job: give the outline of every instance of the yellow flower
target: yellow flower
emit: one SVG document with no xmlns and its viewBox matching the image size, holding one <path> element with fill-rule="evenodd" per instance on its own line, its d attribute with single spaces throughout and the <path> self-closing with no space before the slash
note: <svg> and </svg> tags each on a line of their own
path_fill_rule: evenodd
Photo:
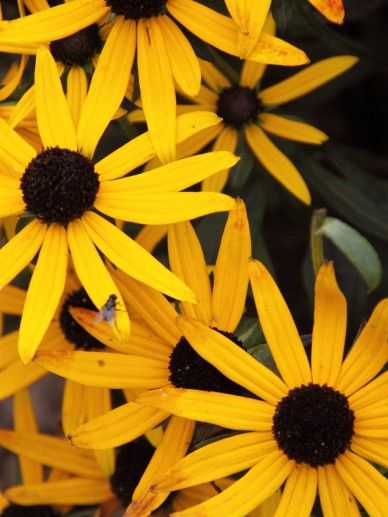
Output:
<svg viewBox="0 0 388 517">
<path fill-rule="evenodd" d="M 281 377 L 272 372 L 225 337 L 195 321 L 181 318 L 179 326 L 196 351 L 225 375 L 250 391 L 262 400 L 208 392 L 171 388 L 152 391 L 136 398 L 139 403 L 168 411 L 183 417 L 200 420 L 235 430 L 249 431 L 217 441 L 190 454 L 174 467 L 153 487 L 154 491 L 173 490 L 205 482 L 248 469 L 246 473 L 229 488 L 206 502 L 174 515 L 219 517 L 227 507 L 229 516 L 242 517 L 262 502 L 285 483 L 277 515 L 309 516 L 318 490 L 324 516 L 359 515 L 357 499 L 369 515 L 384 515 L 388 506 L 388 481 L 369 461 L 388 467 L 386 422 L 388 418 L 386 399 L 388 386 L 388 372 L 377 375 L 387 362 L 388 324 L 388 298 L 379 303 L 344 360 L 343 356 L 346 327 L 346 300 L 337 285 L 332 264 L 328 263 L 322 266 L 316 279 L 314 324 L 312 340 L 311 367 L 292 317 L 275 282 L 261 263 L 253 260 L 249 266 L 251 283 L 260 322 Z"/>
<path fill-rule="evenodd" d="M 176 324 L 177 312 L 161 294 L 140 283 L 117 271 L 114 275 L 132 318 L 132 331 L 128 343 L 120 343 L 100 325 L 93 323 L 95 313 L 73 309 L 72 313 L 85 328 L 102 342 L 124 352 L 120 354 L 76 351 L 72 352 L 38 351 L 34 362 L 50 371 L 71 380 L 92 386 L 123 387 L 129 403 L 72 430 L 69 437 L 74 445 L 88 448 L 101 449 L 116 446 L 133 439 L 155 426 L 169 416 L 167 412 L 139 405 L 132 400 L 140 390 L 169 386 L 196 387 L 200 389 L 223 389 L 229 392 L 240 391 L 238 386 L 221 375 L 194 352 Z M 230 333 L 234 331 L 242 315 L 248 283 L 247 263 L 251 252 L 248 221 L 243 201 L 238 201 L 237 208 L 230 212 L 221 243 L 214 271 L 214 283 L 211 289 L 206 263 L 200 243 L 190 223 L 179 223 L 169 227 L 169 253 L 172 270 L 191 286 L 198 298 L 199 304 L 182 303 L 181 311 L 206 325 Z"/>
<path fill-rule="evenodd" d="M 31 401 L 27 390 L 21 390 L 13 397 L 13 413 L 15 430 L 0 429 L 0 445 L 18 455 L 21 477 L 21 484 L 8 487 L 2 494 L 4 499 L 3 508 L 10 504 L 9 515 L 17 515 L 18 505 L 25 506 L 60 505 L 87 505 L 98 504 L 112 497 L 111 485 L 95 460 L 92 451 L 81 451 L 71 447 L 66 440 L 40 433 L 39 434 Z M 45 482 L 44 466 L 52 467 Z M 42 515 L 46 515 L 47 508 L 35 508 L 36 513 L 40 510 Z"/>
<path fill-rule="evenodd" d="M 318 11 L 330 21 L 338 24 L 342 24 L 344 20 L 345 12 L 342 0 L 308 0 Z"/>
<path fill-rule="evenodd" d="M 208 128 L 188 139 L 177 147 L 177 157 L 182 157 L 194 154 L 214 140 L 213 150 L 227 150 L 233 152 L 237 149 L 239 134 L 242 133 L 253 153 L 271 175 L 302 202 L 309 204 L 311 200 L 309 191 L 301 175 L 291 160 L 273 144 L 267 133 L 299 142 L 317 145 L 321 144 L 329 138 L 325 133 L 306 123 L 273 113 L 273 109 L 309 93 L 347 70 L 357 62 L 357 58 L 350 56 L 340 56 L 323 60 L 309 66 L 302 71 L 274 85 L 261 90 L 259 86 L 265 71 L 265 66 L 251 61 L 244 61 L 238 83 L 234 84 L 230 79 L 209 62 L 201 61 L 202 76 L 206 85 L 202 85 L 198 96 L 188 99 L 197 105 L 177 105 L 177 112 L 181 114 L 196 109 L 212 111 L 223 118 L 223 124 L 215 127 Z M 229 177 L 229 168 L 203 181 L 203 190 L 222 191 Z M 129 120 L 133 122 L 143 121 L 144 117 L 140 110 L 135 110 L 128 115 Z M 147 167 L 151 168 L 158 163 L 155 158 Z"/>
<path fill-rule="evenodd" d="M 197 58 L 188 40 L 173 19 L 177 21 L 205 41 L 233 55 L 240 55 L 239 35 L 241 31 L 234 21 L 193 0 L 158 0 L 141 4 L 136 0 L 74 0 L 11 22 L 0 22 L 0 51 L 34 53 L 38 46 L 69 36 L 94 23 L 108 20 L 110 15 L 116 15 L 100 58 L 104 63 L 92 86 L 100 96 L 101 106 L 108 102 L 118 108 L 126 89 L 133 62 L 136 56 L 142 100 L 152 141 L 162 162 L 168 162 L 175 159 L 176 129 L 174 80 L 187 95 L 197 95 L 200 85 L 200 70 Z M 290 65 L 302 64 L 308 62 L 304 52 L 273 36 L 261 32 L 269 6 L 258 13 L 257 25 L 260 33 L 254 35 L 257 43 L 249 54 L 250 59 L 271 63 Z"/>
<path fill-rule="evenodd" d="M 233 199 L 216 193 L 179 192 L 207 176 L 235 163 L 238 159 L 229 153 L 210 153 L 171 163 L 157 170 L 126 178 L 121 177 L 156 154 L 147 132 L 121 147 L 95 164 L 91 161 L 97 144 L 105 127 L 98 114 L 107 107 L 101 107 L 99 94 L 90 88 L 82 110 L 78 127 L 74 125 L 59 79 L 55 63 L 49 51 L 42 47 L 38 50 L 35 74 L 37 122 L 44 149 L 39 154 L 1 119 L 2 137 L 0 145 L 0 160 L 9 167 L 9 175 L 0 174 L 0 217 L 22 214 L 28 224 L 0 249 L 0 286 L 6 285 L 29 263 L 40 250 L 26 298 L 19 334 L 19 351 L 23 362 L 28 362 L 33 356 L 57 308 L 65 283 L 69 247 L 77 274 L 95 306 L 101 308 L 112 294 L 116 295 L 118 303 L 115 322 L 122 339 L 127 339 L 129 332 L 129 321 L 120 292 L 108 272 L 95 246 L 116 266 L 141 281 L 174 297 L 195 301 L 192 291 L 139 245 L 92 209 L 97 210 L 111 217 L 143 224 L 158 224 L 171 223 L 214 212 L 231 209 L 236 205 Z M 212 114 L 201 113 L 199 118 L 178 122 L 178 138 L 186 138 L 191 132 L 218 122 Z M 105 123 L 113 116 L 111 111 Z M 29 222 L 30 214 L 36 218 Z"/>
</svg>

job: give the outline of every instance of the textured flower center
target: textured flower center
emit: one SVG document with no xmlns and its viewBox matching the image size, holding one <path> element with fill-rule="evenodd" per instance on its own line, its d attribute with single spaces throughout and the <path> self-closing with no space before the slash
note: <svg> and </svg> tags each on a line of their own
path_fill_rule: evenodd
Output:
<svg viewBox="0 0 388 517">
<path fill-rule="evenodd" d="M 62 306 L 59 319 L 61 329 L 64 335 L 69 342 L 75 345 L 75 349 L 91 350 L 102 349 L 106 347 L 103 344 L 91 335 L 81 326 L 77 323 L 71 315 L 68 309 L 71 307 L 80 307 L 92 310 L 96 310 L 96 308 L 83 288 L 82 288 L 68 295 Z"/>
<path fill-rule="evenodd" d="M 287 457 L 294 460 L 298 463 L 305 463 L 312 467 L 324 466 L 335 462 L 336 458 L 349 448 L 354 431 L 354 413 L 350 408 L 346 397 L 342 394 L 330 387 L 310 383 L 293 389 L 278 403 L 274 417 L 272 430 L 279 447 L 283 450 Z"/>
<path fill-rule="evenodd" d="M 59 517 L 59 513 L 49 506 L 45 506 L 41 505 L 37 506 L 22 506 L 17 504 L 11 503 L 8 507 L 4 509 L 2 513 L 2 517 Z"/>
<path fill-rule="evenodd" d="M 74 65 L 83 66 L 87 64 L 101 49 L 102 43 L 99 33 L 99 29 L 97 24 L 93 24 L 67 37 L 51 42 L 50 47 L 50 51 L 56 60 L 70 66 Z"/>
<path fill-rule="evenodd" d="M 132 498 L 133 493 L 145 470 L 155 450 L 145 438 L 139 438 L 120 447 L 117 454 L 115 464 L 115 470 L 110 479 L 111 488 L 113 492 L 121 502 L 124 507 L 127 507 Z"/>
<path fill-rule="evenodd" d="M 47 224 L 52 223 L 59 223 L 65 226 L 71 221 L 82 216 L 86 210 L 92 208 L 99 188 L 99 180 L 91 161 L 79 153 L 57 147 L 53 147 L 39 153 L 28 165 L 21 180 L 21 189 L 23 193 L 23 199 L 26 204 L 26 209 Z"/>
<path fill-rule="evenodd" d="M 261 104 L 254 89 L 237 85 L 229 88 L 225 88 L 219 95 L 217 106 L 217 114 L 222 117 L 225 123 L 235 128 L 239 128 L 244 125 L 255 121 L 261 108 Z"/>
<path fill-rule="evenodd" d="M 212 365 L 205 360 L 194 350 L 186 339 L 182 337 L 173 350 L 170 356 L 169 368 L 170 372 L 169 380 L 175 387 L 208 391 L 215 391 L 230 394 L 242 395 L 243 389 L 224 375 Z M 215 329 L 219 332 L 233 341 L 242 348 L 242 343 L 232 334 Z"/>
<path fill-rule="evenodd" d="M 107 4 L 111 7 L 112 11 L 117 15 L 123 15 L 127 19 L 138 20 L 142 18 L 149 18 L 161 15 L 165 13 L 167 0 L 107 0 Z"/>
</svg>

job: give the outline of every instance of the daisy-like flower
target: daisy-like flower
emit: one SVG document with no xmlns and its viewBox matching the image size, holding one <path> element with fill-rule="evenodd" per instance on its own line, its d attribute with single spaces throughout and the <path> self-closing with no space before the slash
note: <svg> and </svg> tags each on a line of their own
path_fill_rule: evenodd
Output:
<svg viewBox="0 0 388 517">
<path fill-rule="evenodd" d="M 257 400 L 224 394 L 169 388 L 146 393 L 136 399 L 139 403 L 159 408 L 187 418 L 197 419 L 231 429 L 248 432 L 223 439 L 206 446 L 187 456 L 161 478 L 152 490 L 172 490 L 212 480 L 248 469 L 246 473 L 229 488 L 206 502 L 173 515 L 180 516 L 218 516 L 228 507 L 228 515 L 240 517 L 253 509 L 285 483 L 280 503 L 276 515 L 309 516 L 318 491 L 324 516 L 359 515 L 356 499 L 371 516 L 385 515 L 388 505 L 388 481 L 370 462 L 388 467 L 386 422 L 388 417 L 386 402 L 388 385 L 387 372 L 377 375 L 387 362 L 388 326 L 388 299 L 382 300 L 376 307 L 347 356 L 343 359 L 346 324 L 346 300 L 337 285 L 332 264 L 328 262 L 322 266 L 316 279 L 314 324 L 312 340 L 311 367 L 291 315 L 275 282 L 261 263 L 252 260 L 249 267 L 252 288 L 261 325 L 281 377 L 272 372 L 228 339 L 198 322 L 181 317 L 179 326 L 196 351 L 225 375 L 263 400 Z"/>
<path fill-rule="evenodd" d="M 109 19 L 109 15 L 114 15 L 111 29 L 105 44 L 107 51 L 106 67 L 95 82 L 102 104 L 109 101 L 117 109 L 123 97 L 128 83 L 130 71 L 136 55 L 138 73 L 143 104 L 152 141 L 162 162 L 174 160 L 176 140 L 175 93 L 174 80 L 187 95 L 197 95 L 200 85 L 200 70 L 197 58 L 189 42 L 176 23 L 173 18 L 202 39 L 233 55 L 239 55 L 239 29 L 234 21 L 193 0 L 148 0 L 140 3 L 136 0 L 74 0 L 8 23 L 0 23 L 0 50 L 8 52 L 25 47 L 25 52 L 34 52 L 37 46 L 67 37 L 94 23 Z M 307 63 L 306 54 L 274 36 L 260 33 L 269 8 L 267 4 L 263 12 L 255 12 L 258 16 L 259 38 L 256 45 L 249 54 L 250 59 L 276 64 L 295 65 Z"/>
<path fill-rule="evenodd" d="M 66 440 L 48 435 L 39 433 L 32 404 L 27 390 L 21 390 L 14 396 L 13 401 L 14 430 L 0 429 L 0 445 L 18 455 L 21 478 L 21 484 L 8 487 L 3 492 L 2 517 L 21 517 L 25 515 L 35 515 L 41 517 L 58 517 L 59 513 L 52 506 L 63 505 L 86 505 L 99 504 L 113 496 L 110 484 L 105 477 L 94 457 L 92 451 L 81 451 L 70 447 Z M 51 467 L 46 478 L 44 466 Z"/>
<path fill-rule="evenodd" d="M 3 121 L 0 121 L 3 137 L 0 146 L 0 158 L 9 168 L 9 175 L 0 174 L 0 213 L 2 217 L 18 214 L 31 215 L 35 217 L 0 250 L 0 286 L 6 285 L 29 263 L 40 250 L 25 302 L 19 335 L 19 352 L 23 361 L 28 362 L 33 356 L 55 312 L 64 288 L 66 276 L 69 247 L 77 274 L 95 306 L 102 307 L 113 293 L 118 303 L 115 319 L 118 331 L 124 340 L 129 336 L 129 319 L 120 293 L 108 272 L 96 248 L 119 268 L 141 281 L 174 297 L 195 301 L 192 291 L 139 245 L 94 211 L 95 209 L 111 217 L 143 224 L 156 224 L 171 223 L 214 212 L 231 209 L 236 205 L 232 198 L 215 193 L 179 192 L 206 177 L 236 162 L 237 158 L 229 153 L 211 153 L 167 165 L 155 171 L 127 178 L 120 178 L 155 155 L 155 151 L 147 133 L 129 142 L 95 164 L 92 161 L 94 150 L 105 126 L 101 127 L 99 116 L 101 110 L 108 110 L 107 120 L 111 120 L 112 114 L 107 106 L 101 107 L 99 95 L 90 89 L 82 110 L 77 130 L 74 124 L 59 79 L 55 63 L 49 51 L 43 47 L 38 51 L 35 77 L 37 122 L 44 149 L 39 154 Z M 181 138 L 202 127 L 218 123 L 213 114 L 202 114 L 197 121 L 187 120 L 180 126 Z M 102 54 L 98 66 L 105 66 Z"/>
<path fill-rule="evenodd" d="M 345 12 L 344 6 L 342 0 L 308 0 L 310 4 L 314 6 L 318 11 L 330 21 L 338 24 L 342 24 L 344 20 Z"/>
<path fill-rule="evenodd" d="M 234 83 L 209 62 L 201 61 L 202 77 L 206 84 L 202 85 L 199 95 L 189 99 L 197 106 L 177 105 L 178 113 L 186 113 L 193 109 L 207 110 L 212 111 L 223 118 L 223 124 L 198 133 L 177 147 L 177 157 L 193 155 L 214 140 L 213 150 L 226 150 L 235 152 L 238 144 L 239 134 L 243 133 L 245 139 L 253 153 L 271 175 L 295 196 L 308 205 L 311 200 L 309 191 L 301 175 L 289 158 L 274 145 L 267 133 L 298 142 L 319 145 L 327 140 L 328 136 L 318 129 L 306 123 L 273 112 L 273 110 L 314 90 L 347 70 L 357 62 L 357 58 L 352 56 L 340 56 L 326 59 L 309 66 L 302 71 L 270 87 L 260 89 L 260 82 L 266 69 L 264 65 L 248 61 L 244 62 L 238 83 Z M 204 180 L 202 190 L 221 191 L 229 178 L 229 170 L 225 170 Z M 141 110 L 136 110 L 127 115 L 130 121 L 135 122 L 145 120 Z M 147 168 L 151 168 L 157 164 L 155 158 Z"/>
<path fill-rule="evenodd" d="M 0 500 L 0 509 L 9 507 L 2 515 L 19 517 L 30 514 L 23 508 L 28 507 L 41 517 L 58 516 L 49 506 L 65 505 L 69 506 L 98 504 L 108 502 L 114 497 L 117 507 L 127 507 L 134 495 L 142 504 L 132 505 L 130 516 L 148 516 L 153 509 L 159 507 L 168 496 L 164 494 L 150 494 L 149 488 L 155 479 L 159 477 L 185 455 L 191 442 L 194 427 L 191 421 L 173 415 L 154 447 L 149 441 L 152 437 L 142 437 L 135 441 L 124 445 L 116 451 L 112 473 L 103 472 L 93 458 L 93 452 L 73 448 L 63 439 L 38 432 L 32 405 L 27 390 L 21 390 L 14 396 L 13 405 L 15 431 L 0 429 L 0 445 L 18 455 L 21 471 L 22 483 L 8 488 L 4 491 Z M 51 467 L 50 475 L 45 480 L 43 465 Z"/>
<path fill-rule="evenodd" d="M 142 406 L 132 401 L 138 390 L 171 386 L 241 393 L 240 388 L 196 354 L 175 323 L 177 312 L 163 295 L 117 271 L 114 274 L 128 307 L 136 334 L 132 333 L 128 342 L 121 344 L 126 355 L 76 351 L 72 352 L 38 351 L 34 362 L 50 371 L 71 380 L 92 386 L 125 387 L 129 402 L 114 410 L 72 430 L 69 437 L 74 445 L 87 448 L 102 449 L 119 445 L 135 438 L 157 425 L 168 416 L 168 412 Z M 196 292 L 198 304 L 182 303 L 181 311 L 206 325 L 231 336 L 240 320 L 245 304 L 245 299 L 248 282 L 247 263 L 251 252 L 249 228 L 243 201 L 238 201 L 238 207 L 230 212 L 220 246 L 214 272 L 214 283 L 211 289 L 206 263 L 200 243 L 190 223 L 179 223 L 169 228 L 169 253 L 171 268 Z M 94 314 L 74 309 L 72 313 L 82 325 L 101 341 L 107 343 L 114 338 L 93 322 Z M 145 339 L 133 339 L 143 331 Z"/>
</svg>

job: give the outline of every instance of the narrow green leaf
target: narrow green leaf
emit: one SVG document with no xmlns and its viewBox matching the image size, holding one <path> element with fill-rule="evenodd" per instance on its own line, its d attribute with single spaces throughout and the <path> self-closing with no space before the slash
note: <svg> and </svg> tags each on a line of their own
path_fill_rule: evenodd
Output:
<svg viewBox="0 0 388 517">
<path fill-rule="evenodd" d="M 340 220 L 332 217 L 327 217 L 324 222 L 319 231 L 327 238 L 331 240 L 336 247 L 345 255 L 361 275 L 367 286 L 369 291 L 375 290 L 380 283 L 382 278 L 382 266 L 378 255 L 373 247 L 366 238 L 362 236 L 359 232 L 347 224 Z"/>
</svg>

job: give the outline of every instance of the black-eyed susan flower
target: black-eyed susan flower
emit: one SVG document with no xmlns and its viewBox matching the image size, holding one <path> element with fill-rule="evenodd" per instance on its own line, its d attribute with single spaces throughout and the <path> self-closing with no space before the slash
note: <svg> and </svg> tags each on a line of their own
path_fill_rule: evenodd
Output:
<svg viewBox="0 0 388 517">
<path fill-rule="evenodd" d="M 72 352 L 38 351 L 35 359 L 36 363 L 52 372 L 71 380 L 92 386 L 124 387 L 128 402 L 110 412 L 72 430 L 69 437 L 74 445 L 87 448 L 102 449 L 119 445 L 135 438 L 158 424 L 168 416 L 168 412 L 140 405 L 133 401 L 139 390 L 171 386 L 240 393 L 240 388 L 199 356 L 185 339 L 176 324 L 177 312 L 162 294 L 116 271 L 114 275 L 130 312 L 134 329 L 127 343 L 117 343 L 127 354 L 104 354 L 96 352 Z M 198 304 L 182 303 L 181 310 L 189 316 L 195 318 L 208 327 L 217 328 L 219 332 L 232 335 L 243 313 L 248 282 L 247 262 L 251 252 L 249 227 L 244 204 L 239 200 L 236 208 L 230 212 L 221 242 L 214 271 L 214 282 L 211 288 L 207 267 L 200 243 L 190 223 L 180 223 L 170 226 L 168 240 L 171 269 L 193 289 L 198 299 Z M 93 322 L 95 313 L 77 312 L 82 316 L 76 320 L 101 341 L 107 343 L 114 338 Z M 142 333 L 147 338 L 140 340 L 134 338 Z M 77 318 L 75 308 L 71 313 Z"/>
<path fill-rule="evenodd" d="M 174 490 L 247 470 L 231 487 L 206 502 L 173 515 L 180 516 L 219 516 L 226 507 L 230 515 L 240 517 L 253 509 L 285 483 L 276 515 L 309 516 L 318 491 L 323 515 L 359 515 L 357 500 L 369 515 L 384 515 L 388 504 L 388 481 L 370 462 L 387 467 L 387 372 L 378 375 L 387 360 L 388 326 L 388 299 L 382 300 L 376 307 L 347 356 L 343 359 L 346 324 L 346 300 L 337 285 L 332 264 L 328 263 L 322 266 L 316 279 L 314 324 L 312 340 L 311 367 L 287 305 L 273 279 L 261 263 L 253 260 L 250 264 L 250 278 L 261 325 L 281 377 L 272 372 L 225 337 L 198 322 L 181 317 L 179 326 L 196 351 L 225 375 L 263 400 L 257 400 L 231 395 L 172 388 L 148 392 L 137 398 L 138 402 L 165 410 L 184 417 L 205 421 L 231 429 L 247 432 L 220 440 L 195 451 L 180 462 L 157 483 L 153 490 Z"/>
<path fill-rule="evenodd" d="M 9 487 L 2 493 L 1 508 L 9 508 L 1 514 L 16 517 L 28 516 L 33 511 L 37 517 L 52 517 L 59 515 L 52 506 L 66 505 L 66 510 L 76 505 L 86 505 L 103 504 L 115 498 L 117 507 L 130 505 L 131 510 L 129 514 L 134 517 L 150 515 L 152 510 L 160 506 L 166 498 L 166 494 L 150 494 L 149 489 L 155 479 L 159 477 L 185 455 L 191 442 L 194 426 L 192 421 L 173 416 L 154 445 L 150 443 L 151 437 L 142 437 L 117 449 L 112 473 L 102 472 L 93 458 L 93 452 L 73 448 L 63 439 L 39 433 L 32 406 L 27 390 L 20 390 L 13 399 L 13 407 L 15 430 L 0 429 L 0 445 L 18 455 L 21 473 L 22 483 Z M 43 465 L 50 467 L 49 475 L 45 477 Z M 31 512 L 22 511 L 26 506 Z"/>
<path fill-rule="evenodd" d="M 44 149 L 39 154 L 3 121 L 0 121 L 3 134 L 0 159 L 8 166 L 9 175 L 0 175 L 0 213 L 2 217 L 16 214 L 33 215 L 33 219 L 0 250 L 0 286 L 6 285 L 29 263 L 40 250 L 25 302 L 19 335 L 19 351 L 23 361 L 28 362 L 33 356 L 55 312 L 65 284 L 69 246 L 77 274 L 96 307 L 102 307 L 113 293 L 117 298 L 118 306 L 115 321 L 123 339 L 129 335 L 129 321 L 121 295 L 97 251 L 96 247 L 115 265 L 142 281 L 174 297 L 195 300 L 191 290 L 140 246 L 95 211 L 99 211 L 111 217 L 143 224 L 176 222 L 216 211 L 232 209 L 235 205 L 234 199 L 214 193 L 179 192 L 215 172 L 236 162 L 237 158 L 229 153 L 207 154 L 171 164 L 150 173 L 122 178 L 127 173 L 154 155 L 154 149 L 147 133 L 123 146 L 93 165 L 92 160 L 94 150 L 105 127 L 99 119 L 100 99 L 98 93 L 90 89 L 82 110 L 78 127 L 75 127 L 59 80 L 54 60 L 48 50 L 43 47 L 38 50 L 35 77 L 37 122 Z M 182 126 L 183 133 L 194 131 L 203 123 L 207 126 L 217 122 L 212 114 L 203 114 L 202 122 L 192 120 Z"/>
<path fill-rule="evenodd" d="M 314 6 L 318 11 L 330 21 L 338 24 L 342 24 L 344 20 L 345 12 L 344 6 L 342 0 L 308 0 L 310 4 Z"/>
<path fill-rule="evenodd" d="M 192 47 L 174 19 L 204 40 L 231 54 L 240 55 L 239 37 L 240 29 L 234 21 L 193 0 L 157 0 L 140 3 L 136 0 L 75 0 L 49 9 L 45 9 L 13 22 L 0 23 L 0 50 L 10 52 L 25 45 L 24 52 L 34 52 L 39 45 L 67 37 L 94 23 L 106 20 L 113 14 L 112 25 L 104 47 L 104 65 L 91 87 L 97 91 L 102 105 L 106 103 L 113 104 L 116 110 L 124 96 L 135 55 L 143 104 L 152 141 L 160 159 L 165 163 L 174 159 L 176 140 L 175 91 L 174 80 L 187 95 L 197 95 L 200 85 L 200 68 Z M 260 34 L 269 6 L 268 4 L 258 20 L 259 38 L 248 58 L 264 62 L 289 65 L 302 64 L 308 62 L 305 53 L 271 35 Z"/>
<path fill-rule="evenodd" d="M 357 62 L 357 58 L 352 56 L 341 56 L 325 59 L 307 67 L 302 71 L 270 87 L 260 89 L 260 82 L 266 69 L 264 65 L 250 61 L 244 61 L 238 83 L 234 83 L 209 62 L 201 61 L 202 76 L 204 83 L 198 96 L 189 98 L 196 106 L 178 105 L 178 113 L 188 113 L 191 109 L 210 110 L 223 118 L 223 124 L 216 127 L 208 128 L 188 139 L 177 147 L 177 157 L 188 156 L 195 153 L 214 140 L 212 150 L 221 150 L 236 151 L 240 134 L 242 133 L 252 152 L 270 174 L 295 196 L 306 204 L 310 203 L 310 194 L 305 182 L 294 164 L 272 141 L 267 134 L 303 143 L 318 145 L 326 141 L 329 137 L 318 129 L 304 122 L 274 113 L 275 109 L 314 90 L 347 70 Z M 221 191 L 228 180 L 230 170 L 225 170 L 203 181 L 203 190 Z M 135 110 L 127 116 L 132 122 L 141 121 L 143 116 L 140 110 Z M 154 167 L 157 163 L 154 159 L 148 168 Z"/>
<path fill-rule="evenodd" d="M 30 515 L 42 517 L 56 517 L 60 515 L 53 507 L 60 505 L 86 505 L 99 504 L 113 496 L 110 484 L 95 459 L 92 451 L 81 451 L 71 447 L 66 440 L 38 432 L 38 428 L 32 404 L 27 390 L 21 390 L 14 396 L 13 403 L 14 430 L 0 429 L 0 445 L 18 455 L 21 478 L 21 483 L 9 487 L 3 491 L 3 516 L 21 517 L 25 515 Z M 50 467 L 49 473 L 45 472 L 44 466 Z"/>
</svg>

